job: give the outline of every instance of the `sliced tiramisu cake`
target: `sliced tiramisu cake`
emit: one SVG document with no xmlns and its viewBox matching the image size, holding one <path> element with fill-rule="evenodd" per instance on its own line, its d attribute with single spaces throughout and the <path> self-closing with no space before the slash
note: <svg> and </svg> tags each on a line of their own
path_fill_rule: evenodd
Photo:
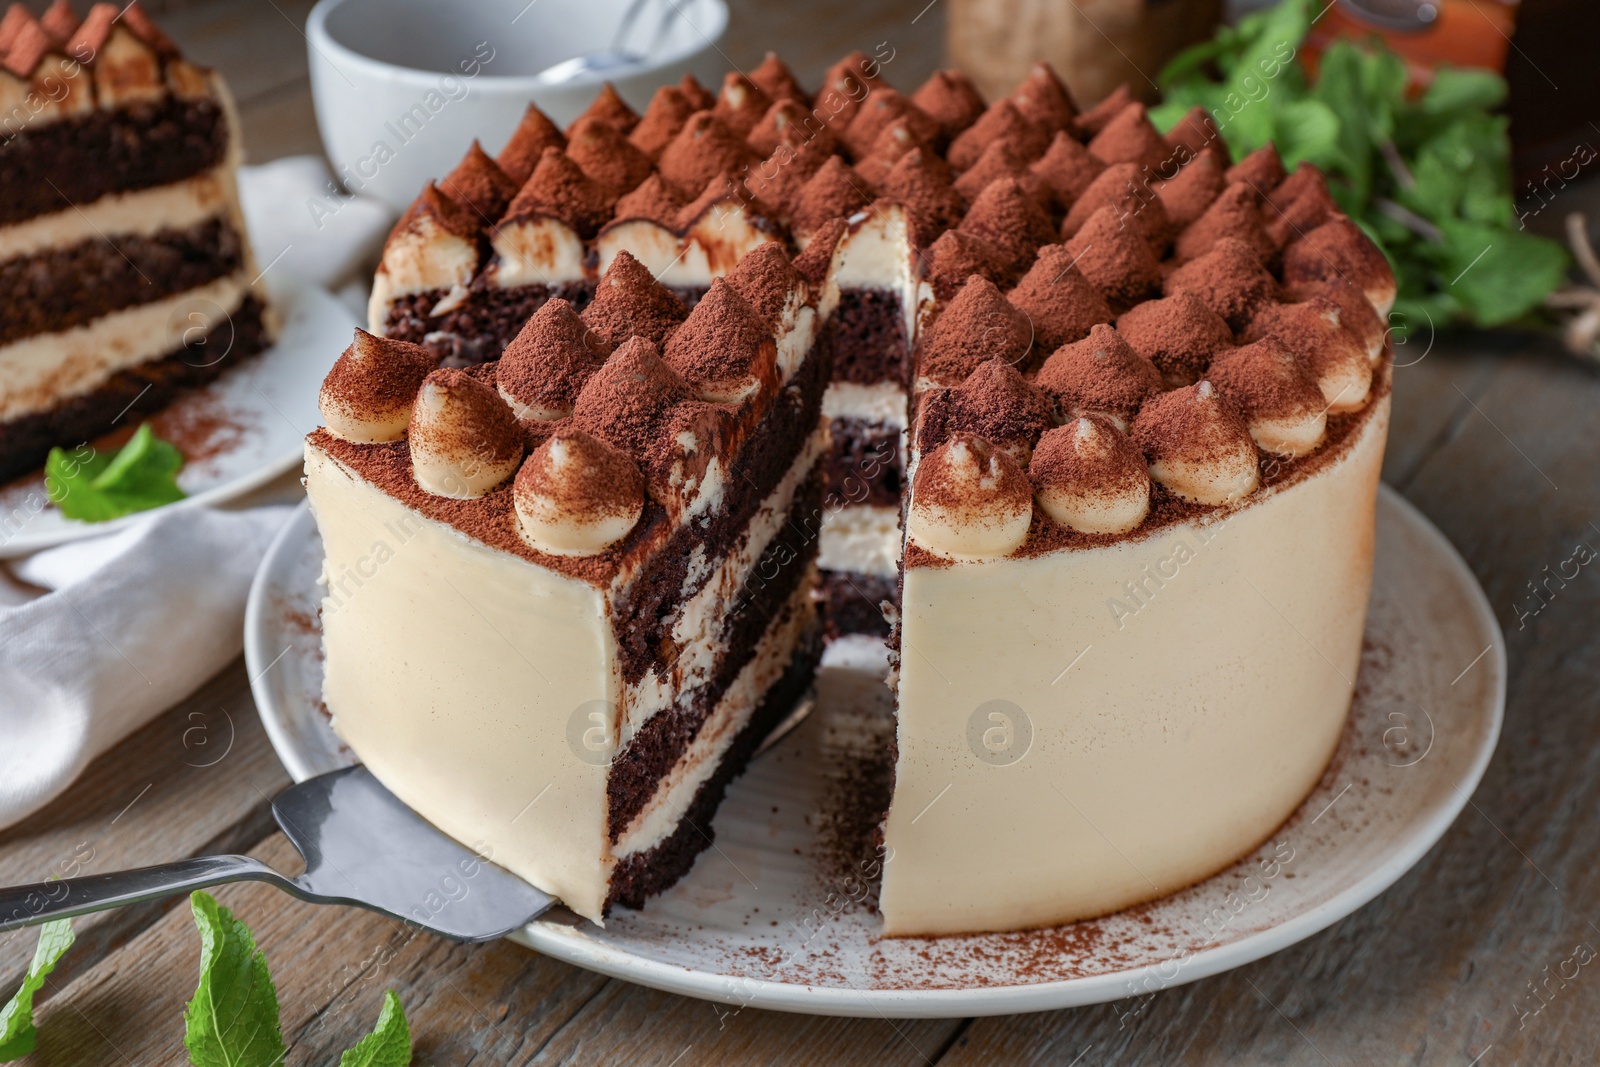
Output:
<svg viewBox="0 0 1600 1067">
<path fill-rule="evenodd" d="M 420 814 L 597 922 L 614 903 L 636 905 L 681 877 L 710 839 L 705 830 L 728 781 L 809 685 L 821 647 L 812 598 L 826 428 L 820 418 L 827 363 L 814 346 L 817 266 L 778 255 L 752 257 L 712 284 L 691 311 L 627 252 L 617 255 L 583 314 L 561 297 L 544 302 L 495 361 L 439 370 L 435 354 L 408 342 L 361 332 L 327 377 L 320 400 L 327 425 L 308 438 L 306 485 L 326 550 L 325 697 L 335 728 L 383 782 Z"/>
<path fill-rule="evenodd" d="M 592 386 L 507 387 L 536 337 L 562 323 L 566 342 L 549 366 L 589 367 L 594 343 L 637 384 L 662 380 L 626 333 L 643 334 L 711 406 L 766 397 L 687 369 L 683 337 L 715 337 L 706 351 L 745 352 L 738 332 L 689 330 L 741 294 L 775 339 L 777 365 L 814 369 L 816 407 L 834 440 L 790 444 L 786 479 L 818 462 L 829 493 L 813 506 L 758 478 L 724 478 L 725 494 L 762 493 L 800 539 L 786 579 L 755 562 L 751 598 L 797 598 L 818 540 L 834 628 L 889 631 L 899 712 L 881 908 L 889 934 L 932 934 L 1042 926 L 1112 911 L 1203 879 L 1256 847 L 1294 810 L 1322 774 L 1350 705 L 1364 622 L 1390 392 L 1384 323 L 1395 285 L 1383 256 L 1337 208 L 1319 171 L 1287 173 L 1270 146 L 1234 164 L 1202 111 L 1163 135 L 1124 93 L 1080 114 L 1053 73 L 1041 66 L 1010 97 L 986 104 L 960 75 L 942 73 L 903 97 L 858 55 L 833 68 L 817 96 L 807 96 L 774 58 L 705 99 L 691 83 L 661 90 L 642 117 L 607 93 L 565 134 L 532 112 L 496 162 L 478 150 L 418 202 L 386 250 L 372 327 L 329 382 L 329 428 L 311 439 L 312 497 L 330 540 L 329 699 L 352 746 L 391 786 L 457 836 L 509 848 L 512 869 L 532 869 L 528 846 L 584 828 L 581 884 L 563 883 L 588 914 L 682 873 L 685 825 L 659 812 L 691 811 L 678 780 L 716 782 L 692 714 L 660 757 L 642 744 L 665 707 L 701 706 L 667 663 L 714 662 L 739 645 L 715 608 L 701 612 L 705 575 L 751 566 L 756 555 L 710 537 L 685 569 L 651 570 L 686 550 L 629 517 L 659 505 L 663 531 L 679 529 L 671 494 L 635 509 L 588 488 L 570 498 L 617 546 L 577 564 L 538 526 L 565 512 L 517 495 L 558 464 L 546 438 L 589 470 L 611 470 L 611 453 L 564 443 L 554 428 L 637 408 L 620 388 L 586 408 Z M 429 484 L 438 377 L 412 410 L 415 386 L 442 357 L 454 382 L 496 386 L 523 431 L 504 434 L 485 484 L 501 482 L 531 449 L 520 475 L 465 506 Z M 521 738 L 581 736 L 588 699 L 607 767 L 587 771 L 521 755 Z M 540 683 L 543 660 L 504 655 L 561 618 L 581 637 L 555 640 L 585 685 Z M 662 430 L 641 415 L 630 434 L 606 438 L 650 478 Z M 384 436 L 339 429 L 344 377 L 361 383 Z M 418 551 L 386 545 L 416 513 L 451 527 Z M 444 547 L 511 569 L 473 590 Z M 578 810 L 538 798 L 562 775 L 585 784 Z M 496 632 L 462 639 L 472 598 Z M 484 752 L 509 736 L 517 757 L 490 763 Z"/>
<path fill-rule="evenodd" d="M 269 335 L 233 179 L 239 156 L 238 123 L 220 77 L 185 60 L 137 5 L 97 4 L 80 25 L 66 0 L 58 0 L 41 19 L 14 3 L 0 23 L 0 278 L 7 296 L 0 308 L 0 481 L 37 468 L 53 445 L 74 446 L 108 431 L 121 414 L 151 412 L 170 402 L 181 389 L 203 383 L 265 346 Z"/>
<path fill-rule="evenodd" d="M 819 236 L 838 250 L 837 299 L 820 304 L 824 345 L 835 371 L 824 409 L 833 427 L 822 550 L 831 629 L 888 633 L 881 604 L 894 596 L 907 363 L 917 288 L 913 237 L 926 244 L 959 219 L 962 201 L 948 186 L 932 186 L 923 169 L 947 172 L 937 153 L 960 123 L 971 120 L 976 94 L 962 78 L 943 74 L 921 92 L 943 117 L 936 124 L 882 83 L 877 62 L 858 52 L 833 66 L 813 99 L 774 55 L 746 77 L 731 73 L 715 98 L 691 80 L 661 89 L 641 116 L 607 88 L 565 133 L 533 107 L 494 159 L 475 144 L 456 168 L 420 195 L 387 242 L 369 308 L 369 330 L 423 345 L 456 367 L 495 357 L 542 302 L 559 295 L 581 309 L 598 279 L 624 249 L 691 305 L 718 276 L 767 243 L 797 254 Z M 898 169 L 890 165 L 913 147 L 919 149 Z"/>
</svg>

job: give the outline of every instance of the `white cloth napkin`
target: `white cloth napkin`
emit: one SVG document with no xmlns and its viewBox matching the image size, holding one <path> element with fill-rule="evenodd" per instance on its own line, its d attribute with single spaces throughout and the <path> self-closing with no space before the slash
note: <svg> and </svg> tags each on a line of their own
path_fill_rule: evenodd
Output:
<svg viewBox="0 0 1600 1067">
<path fill-rule="evenodd" d="M 76 542 L 36 553 L 10 568 L 18 580 L 47 590 L 35 598 L 0 610 L 0 828 L 33 813 L 64 790 L 91 760 L 186 696 L 241 652 L 243 611 L 250 582 L 267 546 L 291 508 L 276 505 L 235 512 L 193 507 L 163 512 L 108 536 Z"/>
<path fill-rule="evenodd" d="M 322 158 L 302 155 L 282 158 L 262 165 L 241 168 L 238 177 L 242 207 L 257 263 L 263 268 L 273 265 L 334 291 L 353 280 L 370 283 L 369 264 L 375 260 L 396 215 L 388 205 L 371 197 L 337 194 Z"/>
<path fill-rule="evenodd" d="M 265 549 L 291 508 L 276 504 L 232 511 L 193 507 L 155 512 L 118 532 L 45 550 L 9 567 L 11 582 L 0 580 L 0 828 L 14 824 L 58 797 L 90 761 L 188 695 L 240 653 L 247 590 Z M 334 196 L 322 159 L 303 155 L 239 171 L 242 208 L 259 266 L 293 273 L 341 293 L 364 314 L 366 274 L 394 217 L 388 206 L 369 198 Z M 284 499 L 283 490 L 252 493 L 252 501 Z"/>
</svg>

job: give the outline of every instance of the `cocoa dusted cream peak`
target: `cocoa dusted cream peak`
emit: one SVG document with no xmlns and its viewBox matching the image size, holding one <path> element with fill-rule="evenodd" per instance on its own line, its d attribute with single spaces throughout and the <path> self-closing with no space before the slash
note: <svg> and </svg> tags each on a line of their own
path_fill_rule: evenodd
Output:
<svg viewBox="0 0 1600 1067">
<path fill-rule="evenodd" d="M 1116 426 L 1102 416 L 1086 415 L 1043 434 L 1027 470 L 1040 506 L 1054 521 L 1076 532 L 1098 535 L 1118 535 L 1136 529 L 1148 515 L 1151 481 L 1143 455 Z"/>
<path fill-rule="evenodd" d="M 1297 354 L 1312 373 L 1329 413 L 1340 414 L 1359 410 L 1366 405 L 1372 382 L 1372 364 L 1355 334 L 1343 327 L 1341 309 L 1331 298 L 1315 296 L 1306 301 L 1288 304 L 1276 303 L 1264 306 L 1254 317 L 1245 333 L 1247 339 L 1273 338 Z"/>
<path fill-rule="evenodd" d="M 1145 403 L 1131 428 L 1132 437 L 1148 456 L 1150 476 L 1181 498 L 1205 505 L 1233 504 L 1254 492 L 1260 482 L 1256 449 L 1246 424 L 1220 396 L 1211 382 L 1203 380 L 1195 385 L 1161 394 Z"/>
<path fill-rule="evenodd" d="M 410 423 L 414 401 L 425 378 L 436 368 L 437 358 L 419 346 L 397 340 L 379 337 L 357 328 L 353 340 L 324 379 L 319 396 L 319 408 L 328 431 L 347 441 L 369 443 L 400 440 Z"/>
<path fill-rule="evenodd" d="M 534 550 L 554 555 L 584 556 L 599 553 L 626 537 L 642 516 L 645 500 L 644 480 L 636 464 L 629 457 L 588 434 L 577 430 L 562 430 L 551 435 L 532 452 L 519 470 L 512 490 L 520 535 Z"/>
<path fill-rule="evenodd" d="M 407 435 L 416 485 L 436 496 L 466 500 L 483 495 L 513 475 L 521 464 L 524 452 L 523 435 L 508 406 L 492 388 L 461 370 L 446 369 L 430 372 L 418 392 Z"/>
<path fill-rule="evenodd" d="M 1315 380 L 1302 361 L 1277 339 L 1269 338 L 1226 351 L 1210 366 L 1207 376 L 1224 398 L 1232 403 L 1246 421 L 1252 438 L 1263 451 L 1292 458 L 1309 454 L 1319 448 L 1326 436 L 1327 406 Z"/>
<path fill-rule="evenodd" d="M 906 523 L 908 539 L 938 556 L 956 560 L 996 558 L 1009 555 L 1025 541 L 1032 518 L 1033 493 L 1025 473 L 1007 453 L 976 436 L 960 434 L 921 458 L 915 473 Z"/>
</svg>

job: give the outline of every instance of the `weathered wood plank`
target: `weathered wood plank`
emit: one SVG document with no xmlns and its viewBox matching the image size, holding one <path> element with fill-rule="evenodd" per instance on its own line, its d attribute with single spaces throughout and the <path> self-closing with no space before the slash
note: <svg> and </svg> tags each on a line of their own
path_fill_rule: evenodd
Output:
<svg viewBox="0 0 1600 1067">
<path fill-rule="evenodd" d="M 287 155 L 307 154 L 322 155 L 323 150 L 317 126 L 309 87 L 303 83 L 259 97 L 239 109 L 247 163 L 262 163 Z"/>
<path fill-rule="evenodd" d="M 1396 346 L 1390 435 L 1383 470 L 1383 480 L 1403 491 L 1420 465 L 1454 434 L 1471 410 L 1471 403 L 1484 389 L 1498 360 L 1526 343 L 1526 338 L 1504 338 L 1496 345 L 1487 344 L 1480 335 L 1456 335 L 1434 336 L 1430 329 L 1421 329 L 1404 344 Z"/>
<path fill-rule="evenodd" d="M 162 27 L 192 60 L 222 71 L 237 101 L 243 106 L 256 97 L 295 84 L 304 84 L 308 77 L 307 41 L 302 31 L 314 0 L 258 0 L 246 4 L 227 0 L 208 0 L 181 8 L 160 18 Z"/>
<path fill-rule="evenodd" d="M 728 1007 L 680 997 L 621 982 L 612 982 L 548 1042 L 530 1064 L 571 1064 L 624 1063 L 665 1067 L 687 1063 L 748 1064 L 787 1062 L 830 1064 L 921 1064 L 934 1061 L 962 1024 L 959 1020 L 909 1020 L 824 1018 Z"/>
<path fill-rule="evenodd" d="M 57 876 L 111 871 L 205 853 L 237 851 L 257 843 L 271 828 L 268 801 L 289 779 L 270 748 L 250 697 L 242 661 L 236 661 L 186 700 L 89 766 L 61 798 L 22 824 L 0 834 L 0 884 L 20 884 Z M 151 905 L 77 919 L 79 943 L 58 974 L 62 983 L 159 917 L 163 908 Z M 27 931 L 0 936 L 0 989 L 9 990 L 18 980 L 32 954 L 35 936 Z"/>
<path fill-rule="evenodd" d="M 418 1063 L 522 1062 L 605 984 L 605 978 L 544 958 L 506 942 L 482 946 L 454 945 L 361 909 L 304 905 L 265 885 L 220 886 L 214 894 L 252 929 L 271 966 L 279 992 L 281 1018 L 293 1063 L 330 1064 L 374 1024 L 384 989 L 396 989 L 404 1004 L 418 1046 Z M 187 907 L 176 907 L 125 947 L 55 992 L 41 1011 L 39 1052 L 29 1060 L 43 1067 L 91 1063 L 184 1064 L 182 1009 L 195 989 L 200 943 Z M 276 833 L 251 853 L 289 872 L 298 859 L 286 839 Z"/>
</svg>

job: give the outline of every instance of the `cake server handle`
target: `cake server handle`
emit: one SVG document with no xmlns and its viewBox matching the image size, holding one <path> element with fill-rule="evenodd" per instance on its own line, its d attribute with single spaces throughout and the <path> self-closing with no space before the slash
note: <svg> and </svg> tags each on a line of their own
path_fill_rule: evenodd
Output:
<svg viewBox="0 0 1600 1067">
<path fill-rule="evenodd" d="M 268 882 L 301 899 L 311 898 L 297 882 L 254 858 L 243 854 L 200 857 L 125 871 L 80 876 L 0 889 L 0 933 L 40 923 L 162 898 L 220 884 L 250 880 Z"/>
</svg>

